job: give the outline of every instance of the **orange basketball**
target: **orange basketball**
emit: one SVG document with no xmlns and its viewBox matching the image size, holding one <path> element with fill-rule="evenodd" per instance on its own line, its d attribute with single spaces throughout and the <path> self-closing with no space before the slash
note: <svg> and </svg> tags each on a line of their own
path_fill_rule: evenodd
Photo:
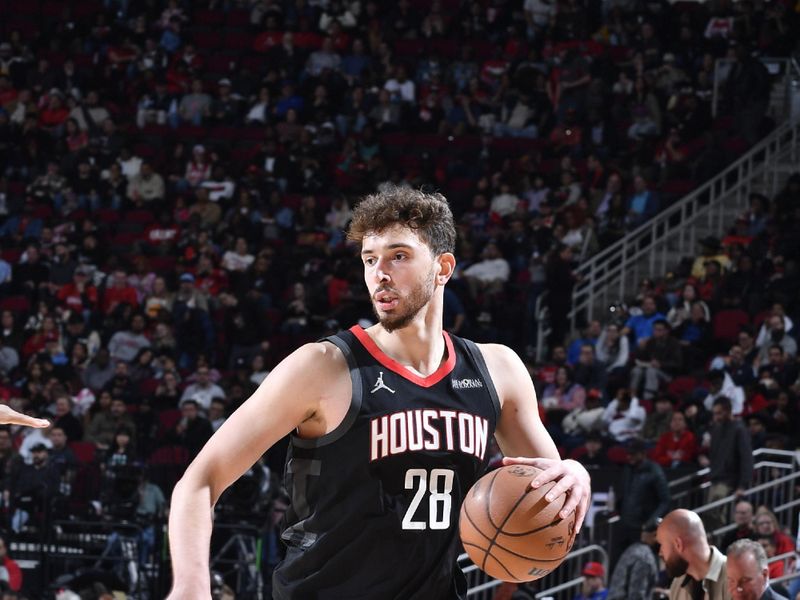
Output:
<svg viewBox="0 0 800 600">
<path fill-rule="evenodd" d="M 534 489 L 530 487 L 531 480 L 542 470 L 529 465 L 512 465 L 500 468 L 485 475 L 475 483 L 468 493 L 461 507 L 459 530 L 463 545 L 472 562 L 493 578 L 511 582 L 531 581 L 547 575 L 565 559 L 574 542 L 575 520 L 574 512 L 564 519 L 557 516 L 566 501 L 565 493 L 549 503 L 544 497 L 556 482 L 551 482 Z"/>
</svg>

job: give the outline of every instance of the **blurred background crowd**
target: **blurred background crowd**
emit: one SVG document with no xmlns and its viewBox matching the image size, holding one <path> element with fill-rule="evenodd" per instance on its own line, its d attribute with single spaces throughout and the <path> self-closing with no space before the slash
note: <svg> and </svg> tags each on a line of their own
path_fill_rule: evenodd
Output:
<svg viewBox="0 0 800 600">
<path fill-rule="evenodd" d="M 750 449 L 798 447 L 798 245 L 800 174 L 773 198 L 756 192 L 725 238 L 704 238 L 696 254 L 630 292 L 603 317 L 570 332 L 567 315 L 577 265 L 646 221 L 743 153 L 775 125 L 766 114 L 773 76 L 757 58 L 791 56 L 798 41 L 798 7 L 782 0 L 687 2 L 608 0 L 399 0 L 390 6 L 376 1 L 302 0 L 216 1 L 105 0 L 101 1 L 0 0 L 0 398 L 16 408 L 50 418 L 55 425 L 44 432 L 0 429 L 0 481 L 6 542 L 42 535 L 49 518 L 136 522 L 140 566 L 160 560 L 165 499 L 187 462 L 278 361 L 299 344 L 373 318 L 357 255 L 342 237 L 354 203 L 365 193 L 390 185 L 442 190 L 457 216 L 459 268 L 446 294 L 445 325 L 453 334 L 512 345 L 528 362 L 546 424 L 565 454 L 600 468 L 617 464 L 665 478 L 710 466 L 714 498 L 749 487 Z M 279 485 L 284 449 L 279 445 L 227 495 L 219 510 L 233 520 L 244 517 L 264 528 L 264 572 L 281 556 L 275 530 L 286 501 Z M 548 361 L 535 364 L 536 300 L 546 291 L 550 310 Z M 7 568 L 6 587 L 38 595 L 49 580 L 22 581 Z M 641 511 L 624 523 L 626 541 L 637 537 L 647 516 Z M 102 550 L 106 557 L 123 555 L 125 536 L 111 537 Z M 622 516 L 640 501 L 617 481 Z M 646 499 L 666 508 L 670 499 L 647 491 Z"/>
</svg>

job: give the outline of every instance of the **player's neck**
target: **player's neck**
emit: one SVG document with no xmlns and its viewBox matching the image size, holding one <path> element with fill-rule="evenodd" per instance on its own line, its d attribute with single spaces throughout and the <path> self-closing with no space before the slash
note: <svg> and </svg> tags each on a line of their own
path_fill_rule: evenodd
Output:
<svg viewBox="0 0 800 600">
<path fill-rule="evenodd" d="M 419 376 L 426 377 L 435 372 L 446 359 L 446 345 L 444 341 L 441 314 L 437 318 L 433 315 L 420 315 L 406 327 L 389 332 L 380 325 L 370 327 L 367 331 L 378 346 L 384 353 Z"/>
</svg>

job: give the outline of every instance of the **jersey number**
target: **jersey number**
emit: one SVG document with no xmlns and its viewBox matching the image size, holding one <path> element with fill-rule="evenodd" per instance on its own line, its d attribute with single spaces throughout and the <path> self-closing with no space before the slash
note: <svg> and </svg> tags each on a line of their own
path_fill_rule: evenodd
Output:
<svg viewBox="0 0 800 600">
<path fill-rule="evenodd" d="M 450 517 L 452 506 L 452 498 L 451 494 L 455 472 L 449 469 L 432 469 L 429 474 L 426 469 L 410 469 L 406 472 L 405 481 L 405 490 L 417 490 L 402 520 L 402 528 L 408 530 L 424 530 L 428 527 L 433 530 L 447 529 L 450 525 Z M 427 491 L 430 491 L 429 498 L 429 522 L 412 520 Z"/>
</svg>

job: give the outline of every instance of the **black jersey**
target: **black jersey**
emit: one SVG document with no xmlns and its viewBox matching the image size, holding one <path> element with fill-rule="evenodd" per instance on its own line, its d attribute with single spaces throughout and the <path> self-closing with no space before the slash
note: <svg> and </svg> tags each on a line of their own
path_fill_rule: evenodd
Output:
<svg viewBox="0 0 800 600">
<path fill-rule="evenodd" d="M 286 559 L 277 566 L 273 578 L 274 599 L 306 599 L 447 600 L 465 597 L 466 581 L 456 562 L 459 549 L 458 516 L 464 496 L 485 470 L 487 447 L 499 418 L 499 400 L 479 349 L 471 342 L 444 333 L 448 359 L 429 377 L 419 377 L 383 353 L 361 327 L 354 328 L 327 339 L 341 349 L 349 365 L 353 391 L 350 409 L 337 429 L 315 440 L 292 437 L 286 464 L 286 486 L 292 497 L 282 538 L 287 546 Z"/>
</svg>

